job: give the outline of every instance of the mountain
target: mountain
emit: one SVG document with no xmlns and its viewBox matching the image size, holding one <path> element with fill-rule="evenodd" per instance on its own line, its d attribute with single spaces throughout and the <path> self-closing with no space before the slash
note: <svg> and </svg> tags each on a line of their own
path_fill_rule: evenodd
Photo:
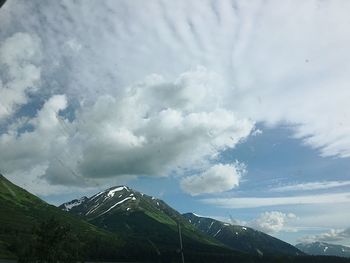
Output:
<svg viewBox="0 0 350 263">
<path fill-rule="evenodd" d="M 144 194 L 134 190 L 126 186 L 116 186 L 96 194 L 89 198 L 84 197 L 62 204 L 59 208 L 72 214 L 78 215 L 96 226 L 117 234 L 122 237 L 132 237 L 147 243 L 151 244 L 157 253 L 163 253 L 168 251 L 172 251 L 179 246 L 179 240 L 177 224 L 181 226 L 182 235 L 184 246 L 187 250 L 212 252 L 213 251 L 229 253 L 234 252 L 213 238 L 204 234 L 199 231 L 191 224 L 178 212 L 161 200 Z"/>
<path fill-rule="evenodd" d="M 340 245 L 332 244 L 321 242 L 314 242 L 310 243 L 300 243 L 296 245 L 296 247 L 307 254 L 312 255 L 326 255 L 333 256 L 346 257 L 350 258 L 350 247 Z"/>
<path fill-rule="evenodd" d="M 297 256 L 303 254 L 300 250 L 289 244 L 264 233 L 248 227 L 228 224 L 211 218 L 203 217 L 190 213 L 182 215 L 192 224 L 204 233 L 209 235 L 226 245 L 234 249 L 251 254 L 260 255 L 290 255 Z"/>
</svg>

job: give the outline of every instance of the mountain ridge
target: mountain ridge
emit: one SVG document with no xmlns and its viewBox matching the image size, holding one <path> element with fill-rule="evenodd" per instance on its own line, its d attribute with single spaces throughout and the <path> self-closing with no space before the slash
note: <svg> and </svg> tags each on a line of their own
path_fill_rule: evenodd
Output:
<svg viewBox="0 0 350 263">
<path fill-rule="evenodd" d="M 97 226 L 117 234 L 139 237 L 147 236 L 152 242 L 161 247 L 171 246 L 178 243 L 177 223 L 181 225 L 185 244 L 192 246 L 194 242 L 198 242 L 205 246 L 217 246 L 218 248 L 226 249 L 223 244 L 203 234 L 185 220 L 180 213 L 168 205 L 162 200 L 145 194 L 132 189 L 124 185 L 112 187 L 97 193 L 88 198 L 84 197 L 67 202 L 59 206 L 59 208 L 79 216 L 91 223 Z M 165 236 L 162 231 L 170 236 Z"/>
<path fill-rule="evenodd" d="M 316 241 L 318 242 L 308 242 L 300 243 L 296 244 L 296 247 L 302 251 L 308 254 L 313 255 L 319 255 L 334 256 L 345 257 L 350 258 L 350 247 L 335 244 L 325 243 L 327 242 L 322 242 Z"/>
<path fill-rule="evenodd" d="M 224 244 L 230 247 L 243 252 L 258 255 L 258 256 L 279 254 L 277 255 L 290 255 L 299 256 L 305 254 L 290 244 L 257 230 L 244 226 L 235 225 L 224 222 L 208 217 L 204 217 L 191 213 L 186 213 L 182 215 L 189 220 L 189 222 L 205 233 L 213 237 Z"/>
</svg>

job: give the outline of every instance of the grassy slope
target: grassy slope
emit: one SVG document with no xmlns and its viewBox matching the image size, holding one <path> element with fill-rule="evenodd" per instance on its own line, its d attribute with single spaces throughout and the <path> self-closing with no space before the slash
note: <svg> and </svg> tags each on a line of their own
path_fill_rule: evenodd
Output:
<svg viewBox="0 0 350 263">
<path fill-rule="evenodd" d="M 48 204 L 21 188 L 13 184 L 0 174 L 0 258 L 13 258 L 14 256 L 7 249 L 7 245 L 11 243 L 17 235 L 24 235 L 30 232 L 34 226 L 36 224 L 52 217 L 70 225 L 74 231 L 83 239 L 87 240 L 95 238 L 98 238 L 106 240 L 112 240 L 122 246 L 122 240 L 118 240 L 115 236 L 92 225 L 74 216 L 64 212 L 54 206 Z"/>
</svg>

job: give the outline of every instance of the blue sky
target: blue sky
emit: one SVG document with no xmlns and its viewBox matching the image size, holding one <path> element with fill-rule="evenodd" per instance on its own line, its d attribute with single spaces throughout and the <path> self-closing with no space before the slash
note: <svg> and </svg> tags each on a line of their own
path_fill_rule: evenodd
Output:
<svg viewBox="0 0 350 263">
<path fill-rule="evenodd" d="M 303 3 L 272 1 L 135 1 L 50 2 L 13 0 L 5 4 L 0 13 L 0 159 L 0 171 L 11 180 L 53 204 L 57 204 L 119 184 L 126 184 L 135 189 L 163 199 L 181 212 L 191 211 L 230 222 L 253 227 L 292 243 L 319 240 L 349 245 L 350 188 L 349 163 L 350 152 L 349 91 L 349 19 L 350 4 L 346 1 L 335 2 L 310 0 Z"/>
</svg>

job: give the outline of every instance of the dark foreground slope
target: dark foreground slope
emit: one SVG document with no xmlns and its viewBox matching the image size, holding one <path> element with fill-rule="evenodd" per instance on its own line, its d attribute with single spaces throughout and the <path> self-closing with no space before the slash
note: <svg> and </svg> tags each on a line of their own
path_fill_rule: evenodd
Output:
<svg viewBox="0 0 350 263">
<path fill-rule="evenodd" d="M 306 253 L 310 255 L 322 255 L 331 256 L 346 257 L 350 258 L 350 247 L 343 246 L 341 245 L 331 244 L 323 242 L 313 242 L 311 243 L 300 243 L 296 245 L 297 248 Z"/>
<path fill-rule="evenodd" d="M 62 211 L 56 207 L 48 204 L 30 193 L 8 181 L 4 176 L 0 175 L 0 258 L 14 258 L 17 252 L 11 250 L 16 242 L 20 241 L 22 246 L 26 246 L 27 240 L 31 240 L 33 235 L 33 230 L 41 224 L 53 218 L 64 226 L 69 226 L 73 234 L 79 239 L 83 256 L 87 259 L 102 259 L 106 260 L 119 258 L 123 259 L 128 258 L 128 253 L 133 255 L 134 251 L 128 252 L 126 247 L 128 242 L 118 236 L 101 229 L 78 218 Z M 133 250 L 142 251 L 136 242 Z"/>
</svg>

